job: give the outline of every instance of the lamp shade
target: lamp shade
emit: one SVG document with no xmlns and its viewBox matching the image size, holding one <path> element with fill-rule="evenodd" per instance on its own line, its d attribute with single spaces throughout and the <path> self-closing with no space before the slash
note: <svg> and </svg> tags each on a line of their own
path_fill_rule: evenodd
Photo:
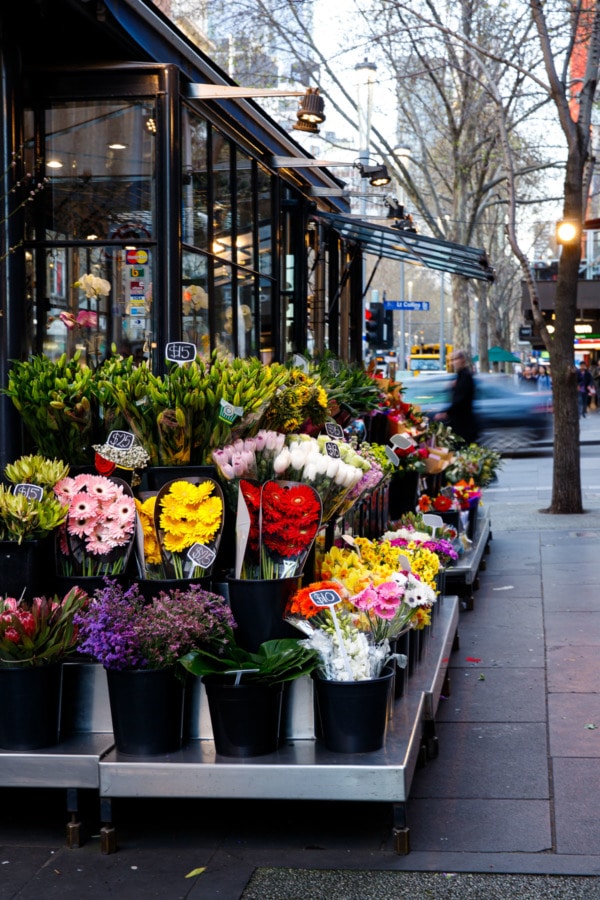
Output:
<svg viewBox="0 0 600 900">
<path fill-rule="evenodd" d="M 324 109 L 324 100 L 320 97 L 318 88 L 308 88 L 299 103 L 299 108 L 297 112 L 297 117 L 299 121 L 304 123 L 319 124 L 325 120 Z"/>
<path fill-rule="evenodd" d="M 384 186 L 390 183 L 392 181 L 387 168 L 384 164 L 372 165 L 357 164 L 362 178 L 368 178 L 371 185 L 374 186 Z"/>
</svg>

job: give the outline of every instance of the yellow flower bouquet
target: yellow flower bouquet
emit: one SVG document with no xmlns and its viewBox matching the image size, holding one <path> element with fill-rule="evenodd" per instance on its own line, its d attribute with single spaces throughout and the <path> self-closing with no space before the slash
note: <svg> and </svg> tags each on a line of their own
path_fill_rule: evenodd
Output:
<svg viewBox="0 0 600 900">
<path fill-rule="evenodd" d="M 206 577 L 210 573 L 218 551 L 223 525 L 224 504 L 222 489 L 212 478 L 201 477 L 169 481 L 158 493 L 136 501 L 141 528 L 140 541 L 143 545 L 143 552 L 138 552 L 138 564 L 142 577 L 152 580 L 187 579 Z"/>
</svg>

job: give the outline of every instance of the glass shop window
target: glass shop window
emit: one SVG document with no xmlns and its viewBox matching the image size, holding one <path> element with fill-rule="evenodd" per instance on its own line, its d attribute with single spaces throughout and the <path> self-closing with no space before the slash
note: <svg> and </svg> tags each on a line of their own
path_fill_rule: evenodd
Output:
<svg viewBox="0 0 600 900">
<path fill-rule="evenodd" d="M 45 111 L 45 174 L 47 179 L 36 214 L 35 223 L 42 231 L 46 245 L 32 254 L 30 276 L 34 295 L 37 299 L 36 318 L 43 352 L 54 358 L 65 352 L 70 356 L 79 349 L 83 363 L 98 364 L 114 349 L 127 355 L 150 358 L 153 351 L 152 271 L 155 230 L 155 144 L 156 122 L 151 100 L 123 100 L 58 102 Z"/>
</svg>

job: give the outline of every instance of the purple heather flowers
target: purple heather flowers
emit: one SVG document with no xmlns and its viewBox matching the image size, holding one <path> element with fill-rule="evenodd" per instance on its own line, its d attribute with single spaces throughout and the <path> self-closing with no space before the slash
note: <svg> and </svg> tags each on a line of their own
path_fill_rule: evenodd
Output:
<svg viewBox="0 0 600 900">
<path fill-rule="evenodd" d="M 229 629 L 237 627 L 229 606 L 222 596 L 205 590 L 199 585 L 190 585 L 187 590 L 173 589 L 168 592 L 161 591 L 150 603 L 146 601 L 135 584 L 126 590 L 116 581 L 105 578 L 105 587 L 96 591 L 87 609 L 76 617 L 75 622 L 79 629 L 78 652 L 93 657 L 107 669 L 120 670 L 130 668 L 162 668 L 174 666 L 182 656 L 201 646 L 217 648 L 228 641 Z"/>
</svg>

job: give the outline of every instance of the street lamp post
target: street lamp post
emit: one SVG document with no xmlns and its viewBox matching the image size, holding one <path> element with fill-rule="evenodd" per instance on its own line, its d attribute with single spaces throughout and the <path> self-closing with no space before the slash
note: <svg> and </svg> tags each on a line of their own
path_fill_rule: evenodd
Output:
<svg viewBox="0 0 600 900">
<path fill-rule="evenodd" d="M 362 165 L 368 165 L 370 141 L 373 94 L 377 65 L 366 58 L 354 67 L 357 74 L 357 106 L 359 133 L 359 160 Z M 363 193 L 360 199 L 360 211 L 362 215 L 366 215 L 367 203 L 367 195 Z"/>
</svg>

